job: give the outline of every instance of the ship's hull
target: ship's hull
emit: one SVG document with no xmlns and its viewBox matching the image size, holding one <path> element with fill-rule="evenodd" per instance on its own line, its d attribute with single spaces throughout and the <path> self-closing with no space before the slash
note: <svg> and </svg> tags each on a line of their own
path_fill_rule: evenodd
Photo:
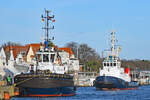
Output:
<svg viewBox="0 0 150 100">
<path fill-rule="evenodd" d="M 74 87 L 60 87 L 56 88 L 20 88 L 20 92 L 21 90 L 20 95 L 21 96 L 71 96 L 75 95 L 75 92 Z"/>
<path fill-rule="evenodd" d="M 97 88 L 95 89 L 106 90 L 124 90 L 137 89 L 138 87 L 138 83 L 136 82 L 126 82 L 123 80 L 122 79 L 110 76 L 98 76 L 95 81 L 94 86 Z"/>
<path fill-rule="evenodd" d="M 18 75 L 15 77 L 15 81 L 16 87 L 18 87 L 20 90 L 20 96 L 70 96 L 75 95 L 75 89 L 76 87 L 74 86 L 73 77 L 68 75 L 52 74 L 46 74 L 48 75 L 42 74 L 31 75 L 29 74 L 21 74 L 23 75 Z"/>
</svg>

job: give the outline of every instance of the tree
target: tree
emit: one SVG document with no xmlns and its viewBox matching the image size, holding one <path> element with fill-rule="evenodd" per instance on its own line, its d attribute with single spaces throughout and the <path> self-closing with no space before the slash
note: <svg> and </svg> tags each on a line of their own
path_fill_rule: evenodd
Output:
<svg viewBox="0 0 150 100">
<path fill-rule="evenodd" d="M 99 68 L 101 64 L 101 61 L 97 60 L 90 60 L 92 61 L 87 61 L 85 64 L 86 67 L 88 71 L 90 71 L 99 72 Z"/>
<path fill-rule="evenodd" d="M 132 70 L 137 70 L 135 69 L 142 70 L 150 70 L 150 61 L 146 60 L 122 60 L 122 67 L 127 67 L 128 65 L 131 69 Z"/>
<path fill-rule="evenodd" d="M 67 43 L 66 47 L 67 47 L 71 48 L 75 55 L 75 57 L 78 57 L 80 64 L 83 64 L 84 68 L 82 68 L 86 71 L 97 71 L 97 69 L 98 69 L 100 65 L 99 62 L 100 58 L 97 52 L 86 44 L 85 43 L 81 44 L 79 44 L 75 42 L 70 42 L 72 43 Z"/>
<path fill-rule="evenodd" d="M 86 44 L 80 44 L 79 49 L 78 53 L 79 51 L 79 58 L 80 62 L 84 64 L 88 61 L 93 60 L 98 60 L 99 58 L 99 56 L 94 49 L 93 49 Z"/>
<path fill-rule="evenodd" d="M 19 43 L 8 41 L 10 42 L 5 43 L 0 46 L 0 49 L 3 48 L 5 49 L 6 46 L 21 46 L 21 44 Z M 6 59 L 8 62 L 8 60 L 10 56 L 10 52 L 5 52 L 6 54 Z"/>
<path fill-rule="evenodd" d="M 79 44 L 75 42 L 69 42 L 71 43 L 67 43 L 66 46 L 67 47 L 71 48 L 71 49 L 73 52 L 76 58 L 78 57 L 77 51 L 78 53 L 77 49 L 78 51 Z"/>
<path fill-rule="evenodd" d="M 81 65 L 82 63 L 84 68 L 84 71 L 95 71 L 99 72 L 99 68 L 102 67 L 102 63 L 104 59 L 102 58 L 100 58 L 99 54 L 92 48 L 87 45 L 88 44 L 82 43 L 84 44 L 79 44 L 75 42 L 70 42 L 69 44 L 68 42 L 66 46 L 70 48 L 71 48 L 75 55 L 76 58 L 77 56 Z M 122 61 L 121 59 L 121 67 L 128 67 L 132 70 L 150 70 L 150 61 L 148 60 L 137 60 L 139 59 L 131 60 L 127 60 L 123 59 Z M 78 49 L 78 53 L 77 52 Z M 76 55 L 78 54 L 78 56 Z"/>
<path fill-rule="evenodd" d="M 2 48 L 2 47 L 5 48 L 7 46 L 21 46 L 21 44 L 19 43 L 9 41 L 9 42 L 2 44 L 2 45 L 0 48 Z"/>
</svg>

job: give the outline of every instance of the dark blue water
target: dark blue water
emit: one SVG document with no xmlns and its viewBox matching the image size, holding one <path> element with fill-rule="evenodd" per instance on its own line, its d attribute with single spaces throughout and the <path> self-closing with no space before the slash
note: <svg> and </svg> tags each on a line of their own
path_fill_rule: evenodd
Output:
<svg viewBox="0 0 150 100">
<path fill-rule="evenodd" d="M 112 91 L 95 91 L 97 90 L 93 87 L 81 87 L 77 89 L 76 96 L 66 97 L 32 97 L 28 98 L 30 97 L 20 98 L 22 97 L 16 98 L 11 98 L 11 100 L 150 100 L 150 86 L 142 86 L 137 90 L 128 90 Z"/>
</svg>

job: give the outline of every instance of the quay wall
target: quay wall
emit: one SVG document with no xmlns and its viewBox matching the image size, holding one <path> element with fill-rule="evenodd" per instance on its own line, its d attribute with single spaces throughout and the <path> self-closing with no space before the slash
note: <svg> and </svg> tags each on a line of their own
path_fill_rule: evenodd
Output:
<svg viewBox="0 0 150 100">
<path fill-rule="evenodd" d="M 10 97 L 15 96 L 14 91 L 14 86 L 12 85 L 10 86 L 0 86 L 0 100 L 3 100 L 5 98 L 4 95 L 5 93 L 9 94 Z"/>
</svg>

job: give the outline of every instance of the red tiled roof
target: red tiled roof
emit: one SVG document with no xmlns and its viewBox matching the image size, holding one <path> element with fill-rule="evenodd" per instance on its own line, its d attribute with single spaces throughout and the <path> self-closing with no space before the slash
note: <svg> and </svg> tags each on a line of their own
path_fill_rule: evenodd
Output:
<svg viewBox="0 0 150 100">
<path fill-rule="evenodd" d="M 69 53 L 69 56 L 73 55 L 73 53 L 71 49 L 72 48 L 57 48 L 60 50 L 65 51 Z"/>
<path fill-rule="evenodd" d="M 17 55 L 22 52 L 25 52 L 26 55 L 26 53 L 28 49 L 29 48 L 27 48 L 24 46 L 6 46 L 5 48 L 5 52 L 8 53 L 12 50 L 13 50 L 13 55 L 16 60 Z"/>
<path fill-rule="evenodd" d="M 29 49 L 31 46 L 34 54 L 34 55 L 30 56 L 33 57 L 34 57 L 37 51 L 40 49 L 40 44 L 36 43 L 31 43 L 33 44 L 28 44 L 24 46 L 7 46 L 4 48 L 6 53 L 9 53 L 11 49 L 12 51 L 13 49 L 13 55 L 15 60 L 17 56 L 17 55 L 22 52 L 25 52 L 24 60 L 26 61 L 26 57 L 29 51 Z M 58 50 L 68 52 L 69 54 L 69 56 L 73 55 L 73 53 L 71 49 L 72 48 L 58 48 Z M 57 48 L 57 46 L 54 47 Z"/>
<path fill-rule="evenodd" d="M 8 53 L 11 51 L 9 50 L 13 50 L 13 55 L 15 60 L 17 56 L 17 55 L 22 52 L 25 52 L 24 60 L 26 61 L 26 56 L 29 50 L 30 46 L 32 47 L 34 54 L 35 57 L 35 53 L 39 50 L 40 46 L 40 44 L 34 43 L 32 44 L 28 44 L 24 46 L 6 46 L 5 48 L 5 52 Z"/>
<path fill-rule="evenodd" d="M 35 57 L 36 52 L 40 49 L 40 44 L 36 43 L 31 43 L 33 44 L 27 44 L 26 47 L 28 47 L 28 51 L 26 52 L 28 53 L 30 47 L 32 47 L 32 49 Z"/>
</svg>

